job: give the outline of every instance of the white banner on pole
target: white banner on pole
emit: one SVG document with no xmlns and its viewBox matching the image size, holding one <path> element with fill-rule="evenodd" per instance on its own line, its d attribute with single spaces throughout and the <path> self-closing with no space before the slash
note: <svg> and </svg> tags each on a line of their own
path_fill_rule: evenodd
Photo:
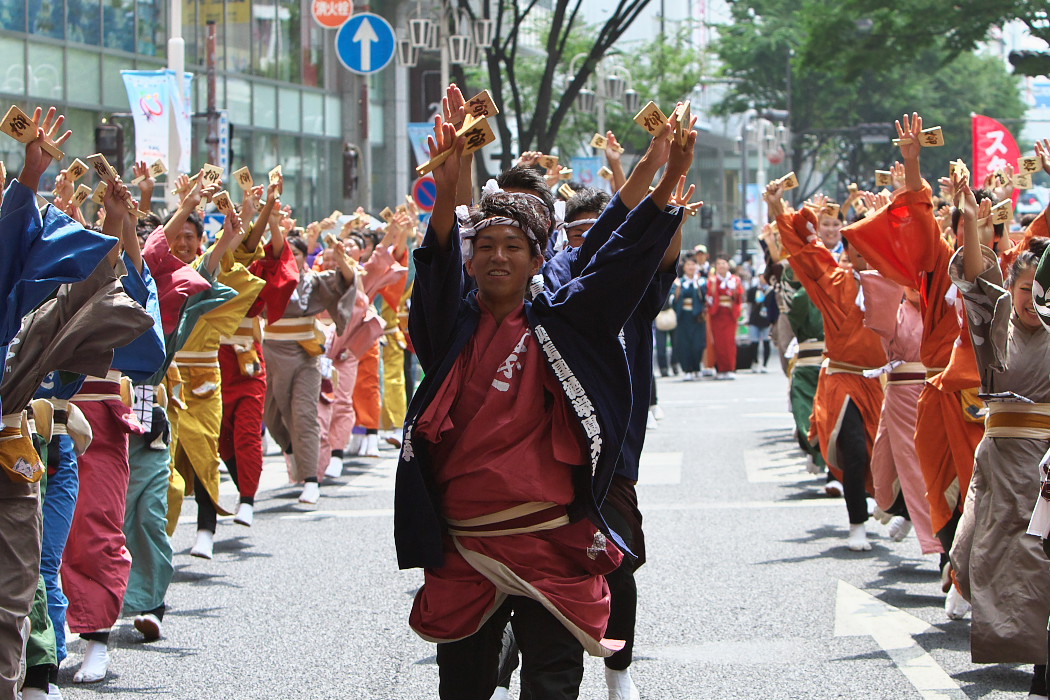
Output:
<svg viewBox="0 0 1050 700">
<path fill-rule="evenodd" d="M 185 73 L 185 97 L 179 98 L 175 73 L 169 70 L 148 71 L 121 70 L 127 92 L 135 130 L 135 160 L 151 163 L 160 158 L 175 172 L 187 172 L 189 167 L 191 144 L 191 125 L 192 107 L 190 98 L 193 74 Z M 169 132 L 173 118 L 179 136 L 181 156 L 175 168 L 171 168 L 171 160 L 169 150 Z"/>
</svg>

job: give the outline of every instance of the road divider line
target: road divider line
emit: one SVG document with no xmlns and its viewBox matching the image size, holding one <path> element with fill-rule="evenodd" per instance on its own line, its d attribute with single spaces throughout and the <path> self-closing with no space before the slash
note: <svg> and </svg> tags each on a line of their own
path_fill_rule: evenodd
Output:
<svg viewBox="0 0 1050 700">
<path fill-rule="evenodd" d="M 871 636 L 925 700 L 964 700 L 968 697 L 950 675 L 940 667 L 932 656 L 914 640 L 914 636 L 925 632 L 932 627 L 929 623 L 882 601 L 840 579 L 837 586 L 835 632 L 835 637 Z"/>
</svg>

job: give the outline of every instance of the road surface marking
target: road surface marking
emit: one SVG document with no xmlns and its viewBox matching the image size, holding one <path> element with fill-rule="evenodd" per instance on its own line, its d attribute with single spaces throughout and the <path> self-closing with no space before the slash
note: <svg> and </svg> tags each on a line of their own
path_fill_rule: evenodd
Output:
<svg viewBox="0 0 1050 700">
<path fill-rule="evenodd" d="M 749 483 L 793 483 L 812 478 L 805 470 L 805 463 L 797 446 L 791 443 L 772 445 L 765 448 L 744 450 L 744 458 L 746 471 Z"/>
<path fill-rule="evenodd" d="M 871 636 L 888 655 L 924 699 L 931 700 L 965 700 L 966 696 L 959 686 L 913 638 L 931 628 L 930 624 L 880 600 L 840 579 L 837 587 L 835 637 L 862 636 Z"/>
<path fill-rule="evenodd" d="M 639 485 L 672 485 L 681 483 L 683 452 L 648 452 L 643 450 L 640 460 L 639 469 Z"/>
</svg>

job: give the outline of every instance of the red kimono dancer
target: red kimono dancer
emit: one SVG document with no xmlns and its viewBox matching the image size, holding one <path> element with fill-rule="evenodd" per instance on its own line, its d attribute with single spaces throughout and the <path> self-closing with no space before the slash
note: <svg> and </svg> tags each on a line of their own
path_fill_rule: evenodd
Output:
<svg viewBox="0 0 1050 700">
<path fill-rule="evenodd" d="M 728 262 L 720 258 L 716 263 L 715 272 L 708 281 L 708 307 L 710 343 L 708 347 L 713 348 L 713 356 L 717 379 L 735 379 L 737 356 L 736 334 L 744 297 L 743 285 L 738 277 L 730 272 Z"/>
<path fill-rule="evenodd" d="M 254 501 L 260 480 L 263 460 L 262 429 L 266 389 L 266 371 L 257 316 L 265 309 L 269 319 L 277 320 L 281 317 L 299 281 L 299 272 L 289 245 L 283 246 L 280 257 L 274 256 L 272 244 L 266 244 L 264 257 L 251 263 L 248 271 L 267 282 L 245 319 L 241 321 L 237 334 L 221 339 L 218 357 L 222 379 L 223 416 L 219 442 L 219 452 L 239 490 L 240 504 L 234 521 L 248 527 L 253 523 Z"/>
<path fill-rule="evenodd" d="M 944 239 L 934 217 L 930 188 L 926 184 L 921 191 L 899 190 L 890 205 L 873 216 L 851 225 L 843 232 L 871 265 L 889 279 L 920 292 L 923 327 L 921 357 L 928 377 L 919 398 L 916 425 L 916 448 L 926 484 L 933 530 L 945 550 L 950 549 L 972 475 L 976 448 L 984 433 L 983 417 L 977 411 L 980 380 L 970 334 L 966 328 L 961 300 L 947 272 L 953 248 Z"/>
<path fill-rule="evenodd" d="M 597 536 L 595 526 L 586 517 L 571 524 L 565 508 L 574 500 L 573 471 L 588 460 L 574 414 L 529 327 L 523 307 L 499 324 L 483 305 L 476 332 L 417 424 L 417 434 L 430 442 L 444 512 L 450 528 L 443 567 L 425 570 L 424 586 L 417 592 L 409 623 L 427 641 L 446 642 L 472 637 L 493 615 L 504 614 L 505 590 L 516 589 L 554 616 L 536 616 L 554 626 L 565 626 L 590 654 L 606 657 L 624 645 L 603 638 L 611 606 L 608 586 L 603 576 L 617 567 L 623 556 L 614 546 L 585 555 Z M 501 532 L 522 524 L 519 535 Z M 489 579 L 494 576 L 502 582 L 503 591 Z M 482 415 L 499 420 L 475 420 Z M 510 459 L 516 468 L 505 469 Z"/>
<path fill-rule="evenodd" d="M 880 380 L 864 376 L 865 371 L 880 368 L 886 364 L 886 354 L 879 336 L 864 325 L 864 313 L 858 303 L 859 283 L 853 270 L 842 267 L 816 235 L 817 217 L 809 208 L 795 214 L 778 216 L 777 222 L 783 244 L 791 256 L 791 266 L 823 317 L 826 349 L 815 398 L 811 431 L 816 431 L 824 457 L 833 473 L 843 484 L 850 525 L 849 548 L 858 551 L 870 550 L 865 525 L 868 515 L 866 492 L 874 492 L 870 470 L 870 459 L 880 419 L 883 394 Z"/>
<path fill-rule="evenodd" d="M 62 587 L 68 598 L 67 623 L 70 631 L 89 641 L 108 642 L 108 632 L 119 618 L 131 568 L 131 556 L 126 547 L 123 529 L 130 471 L 128 454 L 130 433 L 141 434 L 146 433 L 130 406 L 130 385 L 123 394 L 121 372 L 111 369 L 105 378 L 88 377 L 77 395 L 70 401 L 83 412 L 92 428 L 93 438 L 90 446 L 78 460 L 80 487 L 78 499 L 81 503 L 91 502 L 92 508 L 76 508 L 61 568 Z"/>
</svg>

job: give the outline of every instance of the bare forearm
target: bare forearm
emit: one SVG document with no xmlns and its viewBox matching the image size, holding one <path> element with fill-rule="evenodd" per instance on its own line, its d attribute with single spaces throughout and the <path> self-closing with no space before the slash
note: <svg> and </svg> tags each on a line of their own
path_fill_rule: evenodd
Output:
<svg viewBox="0 0 1050 700">
<path fill-rule="evenodd" d="M 456 200 L 457 205 L 463 205 L 470 206 L 473 198 L 473 154 L 462 156 L 460 166 L 459 179 L 457 187 Z"/>
<path fill-rule="evenodd" d="M 923 188 L 923 181 L 920 166 L 920 160 L 917 156 L 913 158 L 907 158 L 904 160 L 905 176 L 905 187 L 911 191 L 921 191 Z"/>
<path fill-rule="evenodd" d="M 685 219 L 683 218 L 678 227 L 674 236 L 669 244 L 659 267 L 659 272 L 675 272 L 682 245 L 684 223 Z"/>
<path fill-rule="evenodd" d="M 960 221 L 962 228 L 964 245 L 963 252 L 964 274 L 967 281 L 974 282 L 983 271 L 984 265 L 976 218 L 971 215 L 964 213 Z"/>
</svg>

